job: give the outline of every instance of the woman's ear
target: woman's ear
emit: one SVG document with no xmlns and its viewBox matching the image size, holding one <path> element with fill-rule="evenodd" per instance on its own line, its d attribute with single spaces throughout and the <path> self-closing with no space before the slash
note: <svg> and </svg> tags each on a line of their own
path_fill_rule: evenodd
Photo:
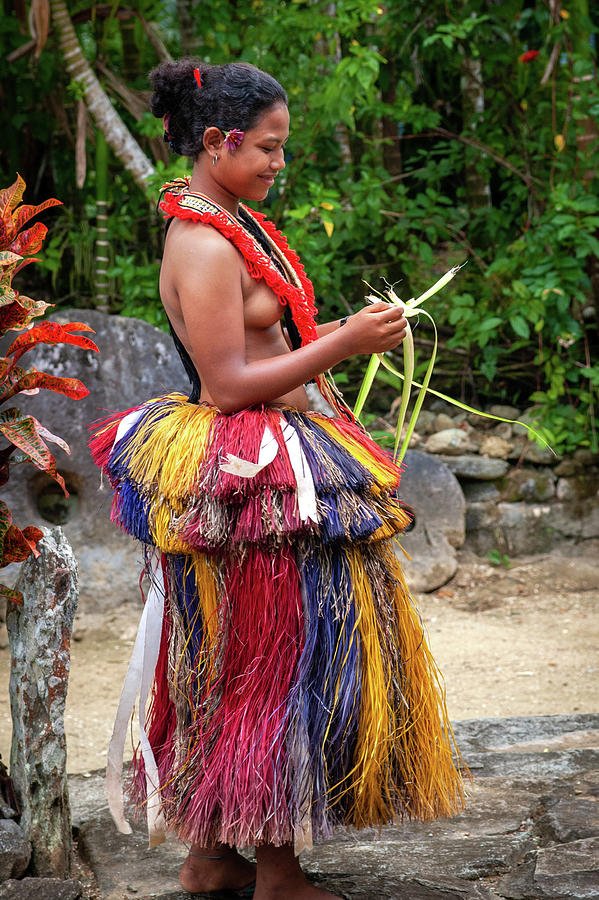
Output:
<svg viewBox="0 0 599 900">
<path fill-rule="evenodd" d="M 218 154 L 222 154 L 223 150 L 224 136 L 220 129 L 215 126 L 210 126 L 205 131 L 203 137 L 203 145 L 208 154 L 213 160 Z"/>
</svg>

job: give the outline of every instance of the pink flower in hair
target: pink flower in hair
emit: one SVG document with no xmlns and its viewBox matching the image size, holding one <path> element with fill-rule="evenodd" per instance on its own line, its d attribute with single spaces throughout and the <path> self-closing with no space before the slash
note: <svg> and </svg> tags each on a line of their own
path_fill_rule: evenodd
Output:
<svg viewBox="0 0 599 900">
<path fill-rule="evenodd" d="M 224 133 L 224 144 L 229 151 L 232 151 L 239 147 L 243 140 L 245 132 L 238 129 L 233 129 Z"/>
</svg>

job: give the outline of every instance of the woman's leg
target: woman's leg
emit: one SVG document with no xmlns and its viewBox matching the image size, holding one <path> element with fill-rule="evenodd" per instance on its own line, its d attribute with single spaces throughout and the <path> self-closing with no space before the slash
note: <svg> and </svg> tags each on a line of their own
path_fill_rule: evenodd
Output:
<svg viewBox="0 0 599 900">
<path fill-rule="evenodd" d="M 235 848 L 224 844 L 218 844 L 214 847 L 208 848 L 193 844 L 181 869 L 179 878 L 183 888 L 191 893 L 222 890 L 234 890 L 242 888 L 253 882 L 256 877 L 256 867 L 239 854 Z"/>
<path fill-rule="evenodd" d="M 327 891 L 316 887 L 307 881 L 291 845 L 276 847 L 272 845 L 263 845 L 256 848 L 257 865 L 256 888 L 254 895 L 254 900 L 308 900 L 342 900 L 337 896 Z"/>
</svg>

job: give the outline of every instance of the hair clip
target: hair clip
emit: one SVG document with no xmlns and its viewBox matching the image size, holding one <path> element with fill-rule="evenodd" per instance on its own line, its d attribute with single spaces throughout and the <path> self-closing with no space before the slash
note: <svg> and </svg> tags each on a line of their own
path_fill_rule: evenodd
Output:
<svg viewBox="0 0 599 900">
<path fill-rule="evenodd" d="M 245 132 L 238 129 L 233 129 L 224 133 L 224 144 L 229 151 L 232 151 L 239 147 L 243 140 Z"/>
<path fill-rule="evenodd" d="M 196 67 L 194 70 L 194 76 L 198 86 L 198 88 L 201 88 L 202 86 L 200 71 L 200 69 Z"/>
</svg>

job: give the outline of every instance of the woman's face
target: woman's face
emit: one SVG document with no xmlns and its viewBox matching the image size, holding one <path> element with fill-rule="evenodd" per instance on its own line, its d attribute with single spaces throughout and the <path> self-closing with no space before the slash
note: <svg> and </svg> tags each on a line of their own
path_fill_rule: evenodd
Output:
<svg viewBox="0 0 599 900">
<path fill-rule="evenodd" d="M 253 127 L 246 131 L 241 145 L 232 151 L 223 146 L 221 154 L 211 173 L 220 186 L 236 197 L 254 201 L 264 201 L 278 173 L 285 167 L 284 154 L 284 147 L 289 135 L 289 113 L 285 103 L 277 103 L 264 112 Z"/>
</svg>

